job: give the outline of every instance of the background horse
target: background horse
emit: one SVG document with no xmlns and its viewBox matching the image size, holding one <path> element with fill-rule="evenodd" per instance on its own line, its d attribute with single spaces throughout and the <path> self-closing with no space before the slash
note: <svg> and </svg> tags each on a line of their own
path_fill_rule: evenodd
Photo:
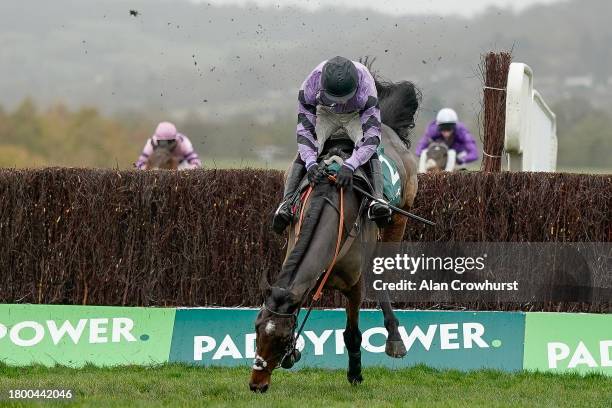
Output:
<svg viewBox="0 0 612 408">
<path fill-rule="evenodd" d="M 144 169 L 179 169 L 179 162 L 177 158 L 173 155 L 171 151 L 165 148 L 161 147 L 156 147 L 153 152 L 149 158 L 147 163 Z"/>
<path fill-rule="evenodd" d="M 298 236 L 294 224 L 290 229 L 287 253 L 281 271 L 272 286 L 264 283 L 264 304 L 256 319 L 256 353 L 249 385 L 252 391 L 265 392 L 269 387 L 272 371 L 280 365 L 289 369 L 297 358 L 294 352 L 294 336 L 300 309 L 319 280 L 322 271 L 328 268 L 334 256 L 339 233 L 339 191 L 335 186 L 326 181 L 315 186 L 307 203 L 301 210 L 305 214 Z M 359 235 L 339 257 L 324 288 L 339 290 L 347 299 L 346 311 L 347 319 L 344 340 L 349 355 L 348 380 L 352 384 L 362 382 L 361 365 L 361 332 L 359 328 L 359 312 L 363 298 L 362 243 L 376 243 L 378 234 L 376 224 L 365 217 L 361 211 L 362 197 L 354 190 L 344 192 L 343 202 L 345 230 L 341 232 L 341 248 L 347 240 L 351 227 L 360 219 L 361 223 Z M 401 207 L 407 210 L 412 206 L 417 190 L 417 174 L 416 158 L 409 150 L 408 134 L 414 123 L 414 116 L 418 107 L 420 95 L 412 83 L 405 81 L 397 84 L 376 80 L 382 119 L 382 140 L 386 155 L 396 162 L 402 185 Z M 390 357 L 402 357 L 407 353 L 398 330 L 398 322 L 387 299 L 379 302 L 384 315 L 384 324 L 388 334 L 385 351 Z M 382 241 L 400 243 L 404 234 L 407 219 L 394 213 L 392 224 L 380 231 Z"/>
<path fill-rule="evenodd" d="M 456 161 L 456 152 L 452 149 L 450 149 L 446 143 L 436 141 L 429 144 L 428 148 L 424 150 L 421 156 L 419 166 L 419 172 L 429 172 L 452 171 L 454 170 L 454 164 Z"/>
</svg>

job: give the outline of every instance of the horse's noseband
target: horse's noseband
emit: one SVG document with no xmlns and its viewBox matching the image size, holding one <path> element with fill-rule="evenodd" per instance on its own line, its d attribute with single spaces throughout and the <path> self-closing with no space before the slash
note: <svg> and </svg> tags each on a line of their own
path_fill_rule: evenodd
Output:
<svg viewBox="0 0 612 408">
<path fill-rule="evenodd" d="M 301 353 L 295 346 L 293 341 L 287 349 L 286 349 L 285 353 L 277 364 L 275 368 L 279 366 L 285 369 L 289 369 L 293 367 L 301 358 Z M 267 361 L 259 355 L 257 355 L 253 361 L 252 369 L 256 371 L 266 371 L 271 372 L 272 370 L 268 367 L 269 365 Z"/>
<path fill-rule="evenodd" d="M 268 365 L 267 361 L 257 354 L 253 362 L 252 369 L 258 371 L 262 371 L 267 369 Z"/>
</svg>

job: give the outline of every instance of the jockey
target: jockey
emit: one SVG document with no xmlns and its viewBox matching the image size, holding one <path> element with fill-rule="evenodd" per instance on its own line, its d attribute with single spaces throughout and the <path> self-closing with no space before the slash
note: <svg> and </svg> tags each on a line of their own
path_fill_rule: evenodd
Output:
<svg viewBox="0 0 612 408">
<path fill-rule="evenodd" d="M 135 165 L 138 169 L 144 169 L 148 161 L 148 159 L 155 149 L 160 148 L 168 149 L 178 160 L 181 165 L 187 164 L 186 168 L 198 168 L 202 166 L 200 159 L 195 151 L 191 142 L 185 135 L 178 133 L 175 125 L 169 122 L 161 122 L 158 125 L 153 136 L 148 139 L 142 152 L 138 160 Z"/>
<path fill-rule="evenodd" d="M 383 199 L 383 178 L 381 165 L 376 151 L 381 139 L 381 122 L 375 81 L 368 69 L 360 63 L 338 56 L 321 63 L 310 73 L 301 86 L 298 96 L 298 117 L 297 132 L 298 155 L 290 170 L 285 184 L 283 200 L 275 213 L 272 226 L 275 232 L 281 234 L 292 219 L 292 203 L 301 180 L 306 173 L 311 184 L 321 179 L 324 175 L 324 169 L 316 161 L 327 139 L 337 131 L 343 129 L 355 145 L 352 155 L 346 159 L 337 174 L 337 185 L 348 189 L 352 187 L 354 170 L 369 162 L 369 168 L 372 179 L 375 198 Z M 390 217 L 391 211 L 386 203 L 371 201 L 368 215 L 383 227 Z"/>
<path fill-rule="evenodd" d="M 427 148 L 432 141 L 442 141 L 447 144 L 450 149 L 454 149 L 457 154 L 456 157 L 457 164 L 466 164 L 478 160 L 478 152 L 475 140 L 467 128 L 463 123 L 458 121 L 458 117 L 455 111 L 449 108 L 444 108 L 439 111 L 436 117 L 436 120 L 431 122 L 428 126 L 426 132 L 420 140 L 416 148 L 416 155 L 420 156 L 423 150 Z"/>
</svg>

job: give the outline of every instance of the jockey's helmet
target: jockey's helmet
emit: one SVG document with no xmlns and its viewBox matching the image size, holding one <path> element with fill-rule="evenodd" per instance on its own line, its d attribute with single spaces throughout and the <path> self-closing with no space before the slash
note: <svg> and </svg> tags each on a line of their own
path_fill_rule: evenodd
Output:
<svg viewBox="0 0 612 408">
<path fill-rule="evenodd" d="M 162 122 L 158 124 L 158 125 L 155 131 L 155 138 L 159 141 L 163 140 L 167 141 L 176 139 L 177 131 L 175 125 L 169 122 Z"/>
<path fill-rule="evenodd" d="M 457 113 L 452 109 L 450 108 L 442 108 L 438 113 L 436 117 L 436 122 L 437 126 L 450 124 L 454 125 L 457 123 L 458 119 Z"/>
<path fill-rule="evenodd" d="M 342 104 L 345 103 L 354 96 L 357 90 L 359 79 L 357 69 L 352 61 L 344 57 L 336 56 L 325 63 L 322 69 L 321 82 L 322 91 L 321 92 L 321 102 L 326 105 Z"/>
</svg>

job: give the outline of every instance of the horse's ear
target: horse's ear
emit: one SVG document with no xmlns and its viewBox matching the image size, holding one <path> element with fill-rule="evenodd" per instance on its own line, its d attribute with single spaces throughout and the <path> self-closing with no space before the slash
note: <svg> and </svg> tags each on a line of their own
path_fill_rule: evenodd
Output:
<svg viewBox="0 0 612 408">
<path fill-rule="evenodd" d="M 360 57 L 358 61 L 359 62 L 362 64 L 372 73 L 372 66 L 376 60 L 376 57 L 366 56 L 368 55 L 361 57 Z"/>
</svg>

